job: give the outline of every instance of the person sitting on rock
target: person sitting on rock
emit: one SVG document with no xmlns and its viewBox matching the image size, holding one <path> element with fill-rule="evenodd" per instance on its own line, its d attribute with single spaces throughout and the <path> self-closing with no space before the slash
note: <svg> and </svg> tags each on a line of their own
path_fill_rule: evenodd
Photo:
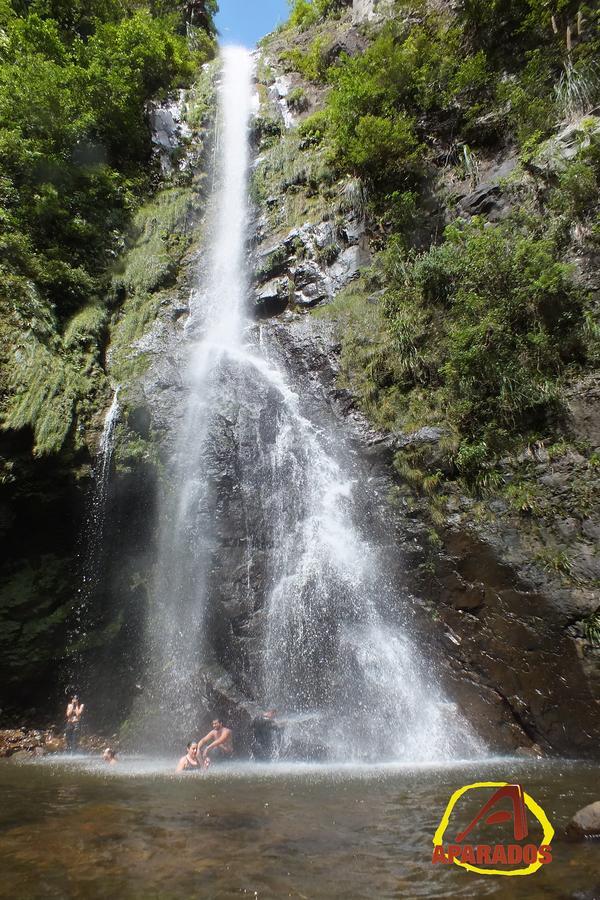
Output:
<svg viewBox="0 0 600 900">
<path fill-rule="evenodd" d="M 187 745 L 186 750 L 186 754 L 180 759 L 176 770 L 177 772 L 192 771 L 199 771 L 201 768 L 198 758 L 198 752 L 199 746 L 196 741 L 190 741 Z"/>
<path fill-rule="evenodd" d="M 209 766 L 211 762 L 221 762 L 232 758 L 233 752 L 233 737 L 231 729 L 224 726 L 220 719 L 214 719 L 212 722 L 212 730 L 203 738 L 198 742 L 198 749 L 202 750 L 202 757 L 205 767 Z"/>
<path fill-rule="evenodd" d="M 66 713 L 66 724 L 65 735 L 68 752 L 75 752 L 78 748 L 81 719 L 85 708 L 84 704 L 80 702 L 77 695 L 74 695 L 67 706 Z"/>
</svg>

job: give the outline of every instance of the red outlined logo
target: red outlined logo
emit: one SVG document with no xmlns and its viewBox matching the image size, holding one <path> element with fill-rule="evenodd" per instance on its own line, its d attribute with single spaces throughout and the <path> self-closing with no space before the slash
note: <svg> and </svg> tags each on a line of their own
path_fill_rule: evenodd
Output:
<svg viewBox="0 0 600 900">
<path fill-rule="evenodd" d="M 453 793 L 433 838 L 434 849 L 432 863 L 455 864 L 478 874 L 512 876 L 533 874 L 542 866 L 552 861 L 551 846 L 554 830 L 544 811 L 520 785 L 503 782 L 481 782 L 464 786 Z M 444 843 L 444 837 L 448 829 L 452 813 L 461 797 L 468 791 L 485 790 L 487 798 L 480 809 L 467 826 L 456 834 L 454 843 Z M 465 843 L 465 839 L 472 835 L 478 824 L 488 825 L 499 825 L 512 821 L 514 841 L 493 844 L 485 843 Z M 542 831 L 542 839 L 539 845 L 527 840 L 529 833 L 527 809 L 540 824 Z M 508 801 L 509 809 L 498 807 L 502 801 Z M 491 795 L 490 788 L 497 788 Z"/>
</svg>

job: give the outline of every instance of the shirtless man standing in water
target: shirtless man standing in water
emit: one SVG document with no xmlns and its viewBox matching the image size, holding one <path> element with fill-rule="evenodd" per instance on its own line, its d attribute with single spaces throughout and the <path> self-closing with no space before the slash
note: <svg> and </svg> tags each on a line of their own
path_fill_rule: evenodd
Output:
<svg viewBox="0 0 600 900">
<path fill-rule="evenodd" d="M 198 749 L 202 751 L 202 758 L 206 768 L 213 761 L 224 761 L 231 758 L 233 754 L 233 739 L 231 729 L 225 727 L 219 719 L 215 719 L 212 723 L 212 730 L 203 738 L 198 742 Z"/>
<path fill-rule="evenodd" d="M 70 752 L 75 752 L 78 746 L 81 720 L 85 707 L 79 700 L 77 695 L 74 695 L 67 706 L 66 713 L 66 728 L 65 733 L 67 748 Z"/>
</svg>

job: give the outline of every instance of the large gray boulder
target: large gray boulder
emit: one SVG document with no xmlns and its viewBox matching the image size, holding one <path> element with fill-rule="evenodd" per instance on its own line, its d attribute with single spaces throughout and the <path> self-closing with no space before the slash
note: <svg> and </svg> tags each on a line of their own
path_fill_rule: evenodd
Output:
<svg viewBox="0 0 600 900">
<path fill-rule="evenodd" d="M 569 838 L 573 840 L 583 840 L 589 838 L 600 838 L 600 801 L 596 801 L 578 811 L 573 817 L 566 828 L 566 833 Z"/>
</svg>

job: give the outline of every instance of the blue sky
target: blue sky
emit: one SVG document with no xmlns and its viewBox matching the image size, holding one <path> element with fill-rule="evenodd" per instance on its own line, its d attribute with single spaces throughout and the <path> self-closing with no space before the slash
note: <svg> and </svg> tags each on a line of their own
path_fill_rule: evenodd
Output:
<svg viewBox="0 0 600 900">
<path fill-rule="evenodd" d="M 221 43 L 235 43 L 253 47 L 260 38 L 272 30 L 278 23 L 287 19 L 289 12 L 289 5 L 287 0 L 219 0 L 220 10 L 216 18 L 216 23 L 220 33 L 219 39 Z"/>
</svg>

